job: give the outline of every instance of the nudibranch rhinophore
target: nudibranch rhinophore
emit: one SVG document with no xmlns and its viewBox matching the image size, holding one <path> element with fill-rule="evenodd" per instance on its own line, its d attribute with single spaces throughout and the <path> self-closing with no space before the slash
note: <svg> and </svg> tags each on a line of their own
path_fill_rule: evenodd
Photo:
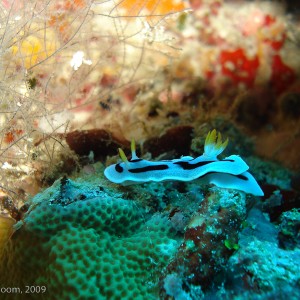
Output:
<svg viewBox="0 0 300 300">
<path fill-rule="evenodd" d="M 108 180 L 112 182 L 125 185 L 143 183 L 151 181 L 157 182 L 169 180 L 188 181 L 199 179 L 204 183 L 210 183 L 222 188 L 235 189 L 258 196 L 263 196 L 264 194 L 254 177 L 247 171 L 249 167 L 241 157 L 237 155 L 232 155 L 220 160 L 216 157 L 227 147 L 228 139 L 223 143 L 221 135 L 215 129 L 208 133 L 206 138 L 204 148 L 204 152 L 201 156 L 194 158 L 190 156 L 183 156 L 179 159 L 156 161 L 150 161 L 139 158 L 136 154 L 135 143 L 133 139 L 131 143 L 131 159 L 128 160 L 122 149 L 119 148 L 119 152 L 122 162 L 109 166 L 105 169 L 104 174 Z"/>
</svg>

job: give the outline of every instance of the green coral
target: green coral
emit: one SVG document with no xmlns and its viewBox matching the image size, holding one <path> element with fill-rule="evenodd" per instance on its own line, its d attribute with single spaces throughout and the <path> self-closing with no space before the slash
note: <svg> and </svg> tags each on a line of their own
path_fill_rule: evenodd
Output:
<svg viewBox="0 0 300 300">
<path fill-rule="evenodd" d="M 158 215 L 146 216 L 145 210 L 134 202 L 105 191 L 100 187 L 90 182 L 73 181 L 63 178 L 51 187 L 32 199 L 30 208 L 22 221 L 17 224 L 18 228 L 6 248 L 0 264 L 0 280 L 3 286 L 45 285 L 48 291 L 44 294 L 30 295 L 39 299 L 105 299 L 157 299 L 157 293 L 156 287 L 160 272 L 168 263 L 177 249 L 179 243 L 174 236 L 169 220 Z"/>
</svg>

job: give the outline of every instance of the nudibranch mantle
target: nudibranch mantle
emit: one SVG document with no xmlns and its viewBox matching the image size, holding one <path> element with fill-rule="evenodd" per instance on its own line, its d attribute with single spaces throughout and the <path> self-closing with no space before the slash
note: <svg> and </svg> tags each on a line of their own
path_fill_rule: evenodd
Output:
<svg viewBox="0 0 300 300">
<path fill-rule="evenodd" d="M 150 161 L 139 158 L 136 153 L 134 140 L 131 144 L 131 158 L 129 161 L 121 148 L 119 149 L 120 157 L 124 161 L 107 167 L 104 172 L 105 177 L 112 182 L 125 185 L 143 183 L 151 181 L 157 182 L 169 180 L 188 181 L 199 179 L 203 182 L 210 183 L 222 188 L 230 188 L 240 190 L 258 196 L 263 196 L 263 192 L 252 175 L 246 171 L 250 168 L 239 155 L 232 155 L 221 160 L 216 157 L 227 147 L 228 139 L 223 143 L 221 135 L 214 130 L 208 133 L 205 142 L 203 155 L 196 158 L 189 156 L 184 156 L 178 159 L 155 161 Z"/>
</svg>

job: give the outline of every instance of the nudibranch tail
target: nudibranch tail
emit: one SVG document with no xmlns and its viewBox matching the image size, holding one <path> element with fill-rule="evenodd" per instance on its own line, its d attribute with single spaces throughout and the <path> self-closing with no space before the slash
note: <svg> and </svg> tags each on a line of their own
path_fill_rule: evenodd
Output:
<svg viewBox="0 0 300 300">
<path fill-rule="evenodd" d="M 228 144 L 228 137 L 223 143 L 222 141 L 222 137 L 220 131 L 217 135 L 217 131 L 214 129 L 208 133 L 205 141 L 204 150 L 204 155 L 210 157 L 216 157 L 221 153 L 222 153 L 227 146 Z"/>
</svg>

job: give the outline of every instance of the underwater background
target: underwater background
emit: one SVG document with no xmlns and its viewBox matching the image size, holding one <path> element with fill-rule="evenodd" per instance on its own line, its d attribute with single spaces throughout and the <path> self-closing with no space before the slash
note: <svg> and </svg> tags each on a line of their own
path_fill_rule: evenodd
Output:
<svg viewBox="0 0 300 300">
<path fill-rule="evenodd" d="M 160 299 L 169 300 L 228 299 L 300 299 L 300 4 L 296 1 L 186 0 L 73 0 L 1 0 L 0 8 L 0 299 Z"/>
</svg>

